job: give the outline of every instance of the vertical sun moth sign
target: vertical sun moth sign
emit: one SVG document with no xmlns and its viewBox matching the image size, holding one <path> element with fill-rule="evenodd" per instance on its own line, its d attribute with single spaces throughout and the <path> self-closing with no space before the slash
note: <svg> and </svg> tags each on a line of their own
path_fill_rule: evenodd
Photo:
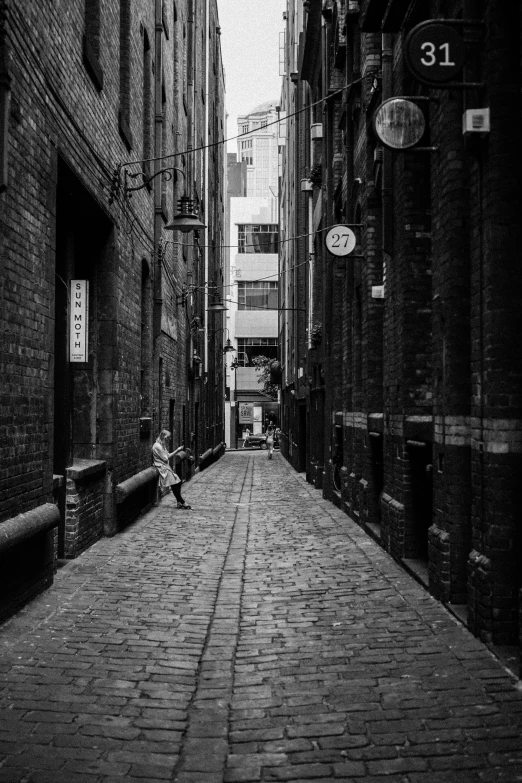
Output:
<svg viewBox="0 0 522 783">
<path fill-rule="evenodd" d="M 88 305 L 89 285 L 87 280 L 70 280 L 70 327 L 69 358 L 70 362 L 88 362 Z"/>
</svg>

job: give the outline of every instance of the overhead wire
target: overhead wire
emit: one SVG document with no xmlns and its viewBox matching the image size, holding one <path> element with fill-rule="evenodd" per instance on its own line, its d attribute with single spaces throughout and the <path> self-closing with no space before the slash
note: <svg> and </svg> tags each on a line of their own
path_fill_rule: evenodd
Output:
<svg viewBox="0 0 522 783">
<path fill-rule="evenodd" d="M 334 225 L 316 229 L 316 230 L 299 235 L 277 240 L 279 245 L 280 244 L 296 240 L 301 238 L 305 238 L 320 232 L 329 230 L 339 224 L 334 224 Z M 258 243 L 246 243 L 241 245 L 237 244 L 229 245 L 216 245 L 218 244 L 203 245 L 197 242 L 197 246 L 201 248 L 205 247 L 215 249 L 219 248 L 222 249 L 226 249 L 242 247 L 259 247 Z M 186 247 L 195 247 L 192 245 L 184 245 L 184 243 L 177 242 L 173 240 L 167 240 L 166 243 L 169 244 L 182 245 Z M 251 256 L 256 254 L 247 254 Z"/>
<path fill-rule="evenodd" d="M 121 167 L 154 162 L 165 160 L 183 155 L 208 149 L 251 134 L 253 131 L 247 131 L 242 133 L 204 145 L 162 156 L 145 159 L 130 161 L 120 164 Z M 375 72 L 369 72 L 344 85 L 326 96 L 299 109 L 264 125 L 261 129 L 285 122 L 289 119 L 312 108 L 317 105 L 324 103 L 330 100 L 336 95 L 369 77 Z"/>
<path fill-rule="evenodd" d="M 285 239 L 279 240 L 279 244 L 307 237 L 323 231 L 327 231 L 335 227 L 336 223 L 334 225 L 316 229 L 317 230 Z M 219 245 L 202 245 L 198 243 L 195 245 L 186 245 L 168 239 L 165 244 L 181 245 L 188 248 L 195 247 L 199 248 L 208 247 L 215 248 Z M 274 271 L 272 274 L 257 278 L 243 281 L 253 283 L 271 279 L 280 273 Z M 284 270 L 282 270 L 286 273 L 290 272 L 308 263 L 308 258 L 306 260 Z M 191 290 L 202 290 L 212 284 L 207 283 L 203 286 L 194 286 Z M 239 245 L 220 245 L 219 248 L 228 248 L 239 247 Z M 222 289 L 234 287 L 238 283 L 234 283 L 229 285 L 221 286 Z M 249 244 L 244 247 L 253 247 L 258 245 Z M 243 254 L 246 256 L 254 256 L 257 254 Z"/>
</svg>

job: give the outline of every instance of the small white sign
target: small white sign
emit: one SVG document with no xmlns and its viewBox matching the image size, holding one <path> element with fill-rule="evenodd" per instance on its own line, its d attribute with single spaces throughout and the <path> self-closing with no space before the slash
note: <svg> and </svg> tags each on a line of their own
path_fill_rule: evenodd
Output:
<svg viewBox="0 0 522 783">
<path fill-rule="evenodd" d="M 89 284 L 87 280 L 70 280 L 70 327 L 69 358 L 70 362 L 81 362 L 83 363 L 88 361 L 88 306 Z"/>
<path fill-rule="evenodd" d="M 325 243 L 328 250 L 333 255 L 342 257 L 350 254 L 354 249 L 356 245 L 356 237 L 353 231 L 345 225 L 336 225 L 329 230 L 325 237 Z"/>
<path fill-rule="evenodd" d="M 252 403 L 245 403 L 239 402 L 239 424 L 248 424 L 252 423 L 254 418 L 252 413 L 254 413 L 253 408 L 254 407 Z"/>
</svg>

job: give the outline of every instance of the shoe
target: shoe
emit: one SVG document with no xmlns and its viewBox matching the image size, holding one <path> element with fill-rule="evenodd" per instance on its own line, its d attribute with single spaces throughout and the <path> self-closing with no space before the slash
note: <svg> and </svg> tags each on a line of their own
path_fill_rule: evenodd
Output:
<svg viewBox="0 0 522 783">
<path fill-rule="evenodd" d="M 185 503 L 178 503 L 177 506 L 178 509 L 183 509 L 187 510 L 191 509 L 191 506 Z"/>
</svg>

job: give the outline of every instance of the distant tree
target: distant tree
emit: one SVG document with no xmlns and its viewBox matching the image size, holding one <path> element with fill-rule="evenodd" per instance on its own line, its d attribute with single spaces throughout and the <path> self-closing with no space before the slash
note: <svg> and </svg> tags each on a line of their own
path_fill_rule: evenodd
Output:
<svg viewBox="0 0 522 783">
<path fill-rule="evenodd" d="M 258 383 L 263 384 L 263 388 L 262 392 L 272 400 L 277 400 L 278 394 L 278 386 L 271 382 L 271 371 L 275 365 L 278 365 L 278 361 L 262 355 L 253 357 L 252 364 L 254 365 L 259 376 Z"/>
</svg>

